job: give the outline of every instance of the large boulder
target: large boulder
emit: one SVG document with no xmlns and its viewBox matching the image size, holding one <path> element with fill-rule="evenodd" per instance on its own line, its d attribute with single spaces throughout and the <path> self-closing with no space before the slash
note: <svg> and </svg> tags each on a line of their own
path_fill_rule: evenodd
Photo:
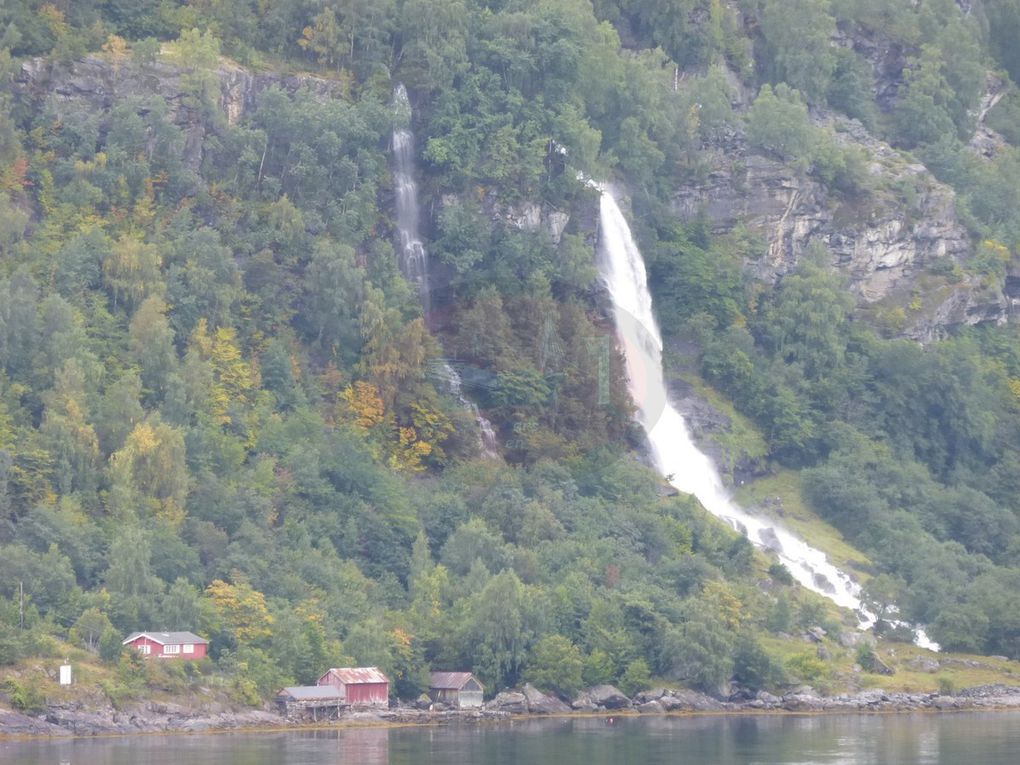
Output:
<svg viewBox="0 0 1020 765">
<path fill-rule="evenodd" d="M 688 689 L 680 689 L 669 692 L 658 700 L 666 711 L 712 711 L 724 709 L 723 704 L 710 696 Z"/>
<path fill-rule="evenodd" d="M 876 652 L 873 651 L 859 657 L 859 661 L 863 669 L 867 672 L 876 674 L 889 675 L 895 674 L 895 670 L 883 661 Z"/>
<path fill-rule="evenodd" d="M 640 704 L 636 707 L 639 712 L 643 714 L 662 714 L 665 710 L 663 704 L 658 700 L 652 700 Z"/>
<path fill-rule="evenodd" d="M 576 711 L 590 712 L 598 710 L 598 708 L 591 696 L 588 692 L 582 692 L 571 702 L 571 708 Z"/>
<path fill-rule="evenodd" d="M 484 706 L 487 709 L 514 714 L 522 714 L 528 712 L 528 704 L 526 696 L 522 693 L 515 691 L 503 691 L 498 694 L 489 702 Z"/>
<path fill-rule="evenodd" d="M 837 638 L 840 645 L 845 648 L 855 648 L 862 644 L 866 639 L 865 633 L 858 631 L 844 631 L 839 634 Z"/>
<path fill-rule="evenodd" d="M 824 702 L 818 696 L 802 693 L 792 693 L 784 696 L 782 702 L 782 707 L 789 711 L 817 711 L 824 708 Z"/>
<path fill-rule="evenodd" d="M 907 668 L 913 671 L 931 673 L 935 673 L 940 669 L 941 665 L 938 660 L 924 657 L 915 657 L 906 662 Z"/>
<path fill-rule="evenodd" d="M 635 703 L 642 704 L 651 701 L 656 701 L 667 695 L 668 691 L 664 688 L 655 688 L 638 692 L 633 699 Z"/>
<path fill-rule="evenodd" d="M 609 685 L 598 685 L 588 689 L 587 693 L 590 697 L 593 703 L 598 707 L 611 710 L 626 708 L 631 707 L 631 700 L 616 687 Z"/>
<path fill-rule="evenodd" d="M 569 712 L 571 708 L 557 697 L 545 694 L 540 691 L 530 684 L 526 684 L 522 690 L 528 706 L 528 711 L 534 714 L 557 714 Z"/>
</svg>

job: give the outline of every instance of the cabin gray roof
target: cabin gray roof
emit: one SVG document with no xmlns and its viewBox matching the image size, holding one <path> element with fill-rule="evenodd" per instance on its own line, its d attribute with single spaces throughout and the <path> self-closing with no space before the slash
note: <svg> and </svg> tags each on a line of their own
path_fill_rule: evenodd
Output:
<svg viewBox="0 0 1020 765">
<path fill-rule="evenodd" d="M 163 632 L 148 631 L 144 632 L 133 632 L 121 643 L 124 645 L 134 641 L 143 636 L 161 645 L 188 644 L 208 644 L 209 641 L 198 636 L 191 632 L 185 631 Z"/>
<path fill-rule="evenodd" d="M 430 673 L 430 684 L 432 689 L 453 690 L 459 690 L 463 688 L 469 680 L 474 679 L 472 673 L 468 672 L 456 672 L 434 671 Z M 479 680 L 475 679 L 479 687 L 483 687 Z"/>
<path fill-rule="evenodd" d="M 294 687 L 287 687 L 278 692 L 277 697 L 288 697 L 295 701 L 326 700 L 334 700 L 343 701 L 345 697 L 343 690 L 335 686 L 298 686 Z"/>
</svg>

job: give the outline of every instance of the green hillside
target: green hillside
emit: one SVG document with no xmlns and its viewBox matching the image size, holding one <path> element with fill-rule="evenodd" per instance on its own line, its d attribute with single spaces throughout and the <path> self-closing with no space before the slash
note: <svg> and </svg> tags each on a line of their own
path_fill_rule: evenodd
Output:
<svg viewBox="0 0 1020 765">
<path fill-rule="evenodd" d="M 623 192 L 648 268 L 670 361 L 725 423 L 710 435 L 728 457 L 723 467 L 750 507 L 778 495 L 790 526 L 866 579 L 868 600 L 884 615 L 922 624 L 947 649 L 1020 659 L 1020 340 L 1010 314 L 1020 270 L 1020 115 L 1019 2 L 760 0 L 285 0 L 8 0 L 0 17 L 0 665 L 62 654 L 62 640 L 97 655 L 96 677 L 126 679 L 119 641 L 134 629 L 191 629 L 212 640 L 212 659 L 202 666 L 246 703 L 349 662 L 382 666 L 403 698 L 421 693 L 430 667 L 473 669 L 492 690 L 532 680 L 565 694 L 606 681 L 633 692 L 653 676 L 715 693 L 837 677 L 851 657 L 805 662 L 798 635 L 819 624 L 835 637 L 857 623 L 791 583 L 788 573 L 685 496 L 670 496 L 646 462 L 597 270 L 598 195 L 578 178 L 611 178 Z M 429 305 L 400 273 L 392 149 L 397 83 L 410 93 L 422 228 L 430 256 Z M 474 415 L 448 383 L 447 360 L 496 432 L 498 456 L 485 455 Z"/>
</svg>

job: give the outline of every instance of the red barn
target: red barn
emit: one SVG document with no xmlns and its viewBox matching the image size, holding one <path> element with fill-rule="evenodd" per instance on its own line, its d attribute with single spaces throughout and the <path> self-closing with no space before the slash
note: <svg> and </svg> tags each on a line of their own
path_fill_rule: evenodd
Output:
<svg viewBox="0 0 1020 765">
<path fill-rule="evenodd" d="M 208 641 L 190 632 L 159 632 L 152 631 L 131 633 L 122 643 L 146 657 L 168 659 L 201 659 L 206 657 L 208 652 Z"/>
<path fill-rule="evenodd" d="M 387 706 L 389 698 L 389 679 L 376 667 L 364 667 L 362 668 L 331 668 L 318 680 L 317 685 L 321 686 L 328 685 L 339 688 L 344 694 L 345 703 L 351 705 L 362 705 Z"/>
</svg>

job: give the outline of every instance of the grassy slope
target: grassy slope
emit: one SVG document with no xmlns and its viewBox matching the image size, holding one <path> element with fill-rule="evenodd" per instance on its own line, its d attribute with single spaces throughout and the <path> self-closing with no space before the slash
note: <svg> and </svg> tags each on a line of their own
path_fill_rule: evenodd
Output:
<svg viewBox="0 0 1020 765">
<path fill-rule="evenodd" d="M 134 660 L 126 655 L 118 666 L 101 662 L 98 657 L 65 643 L 55 641 L 54 651 L 50 652 L 51 658 L 30 658 L 13 665 L 0 668 L 0 707 L 11 707 L 13 687 L 31 688 L 33 698 L 47 703 L 72 704 L 84 710 L 99 710 L 112 706 L 119 709 L 129 707 L 136 702 L 170 702 L 195 710 L 208 708 L 211 704 L 221 710 L 244 708 L 225 685 L 225 679 L 219 674 L 208 674 L 210 666 L 206 663 L 187 668 L 181 663 L 171 665 L 166 662 Z M 66 662 L 72 665 L 74 683 L 68 687 L 59 686 L 59 667 Z"/>
<path fill-rule="evenodd" d="M 735 498 L 740 505 L 755 513 L 774 519 L 777 523 L 824 552 L 835 565 L 850 572 L 860 581 L 867 581 L 871 565 L 867 556 L 849 544 L 839 531 L 825 521 L 806 505 L 801 494 L 801 478 L 795 471 L 784 470 L 775 474 L 751 482 L 737 488 Z"/>
<path fill-rule="evenodd" d="M 780 638 L 766 638 L 763 643 L 771 656 L 786 667 L 792 682 L 800 680 L 824 692 L 834 694 L 869 689 L 879 689 L 887 691 L 920 693 L 940 691 L 940 687 L 959 689 L 990 684 L 1020 685 L 1020 663 L 1001 658 L 951 653 L 935 653 L 909 644 L 883 641 L 876 646 L 876 653 L 883 662 L 896 672 L 892 675 L 875 674 L 855 669 L 857 652 L 855 648 L 844 648 L 834 641 L 826 640 L 824 646 L 832 658 L 824 672 L 816 676 L 798 676 L 791 664 L 799 657 L 817 655 L 818 646 L 804 640 L 787 640 Z"/>
</svg>

